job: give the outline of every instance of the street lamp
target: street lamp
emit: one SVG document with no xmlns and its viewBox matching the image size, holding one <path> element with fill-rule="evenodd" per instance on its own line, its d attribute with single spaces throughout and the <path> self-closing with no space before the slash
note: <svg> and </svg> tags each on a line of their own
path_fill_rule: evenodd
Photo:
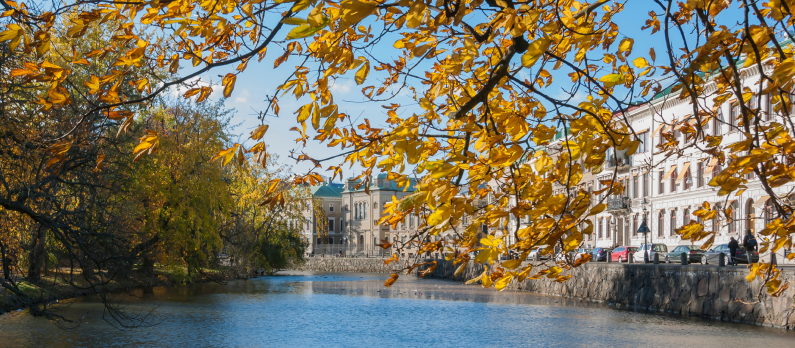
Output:
<svg viewBox="0 0 795 348">
<path fill-rule="evenodd" d="M 649 248 L 647 240 L 647 235 L 650 231 L 647 225 L 647 208 L 648 202 L 645 197 L 642 202 L 643 212 L 643 220 L 640 227 L 638 229 L 638 233 L 643 233 L 644 237 L 644 263 L 649 263 Z"/>
</svg>

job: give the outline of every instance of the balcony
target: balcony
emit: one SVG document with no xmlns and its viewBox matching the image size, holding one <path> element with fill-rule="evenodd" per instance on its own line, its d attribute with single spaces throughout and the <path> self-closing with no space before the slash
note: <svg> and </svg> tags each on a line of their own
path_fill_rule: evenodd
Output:
<svg viewBox="0 0 795 348">
<path fill-rule="evenodd" d="M 619 170 L 625 169 L 629 169 L 632 165 L 632 156 L 620 156 L 616 158 L 609 157 L 607 161 L 607 168 L 615 168 Z"/>
<path fill-rule="evenodd" d="M 607 201 L 607 211 L 626 210 L 630 209 L 631 205 L 631 201 L 629 197 L 617 197 L 615 198 L 609 198 Z"/>
</svg>

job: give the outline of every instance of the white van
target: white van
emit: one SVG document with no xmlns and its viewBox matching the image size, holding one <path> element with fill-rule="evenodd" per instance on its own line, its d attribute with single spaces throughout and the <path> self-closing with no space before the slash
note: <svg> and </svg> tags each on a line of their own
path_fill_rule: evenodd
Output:
<svg viewBox="0 0 795 348">
<path fill-rule="evenodd" d="M 648 249 L 649 257 L 649 262 L 653 262 L 654 254 L 659 254 L 659 258 L 660 262 L 664 262 L 665 257 L 668 252 L 666 244 L 641 244 L 637 251 L 633 254 L 633 261 L 636 263 L 644 263 L 644 255 Z"/>
</svg>

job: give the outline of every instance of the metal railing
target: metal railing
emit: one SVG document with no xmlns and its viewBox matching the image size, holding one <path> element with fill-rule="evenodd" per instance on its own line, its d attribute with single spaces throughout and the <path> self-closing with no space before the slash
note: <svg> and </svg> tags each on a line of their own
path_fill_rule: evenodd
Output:
<svg viewBox="0 0 795 348">
<path fill-rule="evenodd" d="M 617 158 L 611 158 L 613 157 L 608 158 L 607 165 L 608 168 L 617 167 L 628 166 L 632 166 L 632 157 L 630 156 L 621 156 Z"/>
<path fill-rule="evenodd" d="M 631 206 L 631 200 L 627 197 L 617 197 L 615 198 L 608 198 L 607 203 L 607 210 L 614 210 L 629 209 Z"/>
</svg>

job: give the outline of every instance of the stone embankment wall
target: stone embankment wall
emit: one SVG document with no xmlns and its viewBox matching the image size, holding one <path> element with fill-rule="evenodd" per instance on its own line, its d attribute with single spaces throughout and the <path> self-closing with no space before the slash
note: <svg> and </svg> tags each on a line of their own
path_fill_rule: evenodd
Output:
<svg viewBox="0 0 795 348">
<path fill-rule="evenodd" d="M 749 284 L 746 279 L 749 270 L 744 267 L 725 267 L 694 265 L 687 266 L 663 264 L 656 265 L 646 264 L 589 263 L 570 271 L 573 278 L 560 284 L 547 278 L 512 283 L 511 288 L 543 294 L 607 303 L 620 308 L 634 308 L 710 318 L 726 321 L 738 322 L 791 329 L 795 329 L 795 285 L 789 288 L 779 297 L 768 296 L 763 288 L 761 298 L 757 298 L 763 283 L 758 279 Z M 396 265 L 385 266 L 380 259 L 310 258 L 304 266 L 305 270 L 344 272 L 366 272 L 389 273 Z M 483 265 L 469 264 L 462 274 L 454 276 L 456 268 L 450 261 L 439 260 L 436 270 L 427 277 L 463 281 L 479 276 L 483 271 Z M 795 282 L 795 270 L 788 268 L 782 271 L 781 279 Z"/>
<path fill-rule="evenodd" d="M 398 268 L 393 264 L 385 265 L 382 258 L 350 258 L 328 257 L 311 257 L 306 259 L 306 263 L 291 268 L 298 270 L 330 272 L 346 272 L 369 273 L 392 273 L 394 268 Z"/>
</svg>

